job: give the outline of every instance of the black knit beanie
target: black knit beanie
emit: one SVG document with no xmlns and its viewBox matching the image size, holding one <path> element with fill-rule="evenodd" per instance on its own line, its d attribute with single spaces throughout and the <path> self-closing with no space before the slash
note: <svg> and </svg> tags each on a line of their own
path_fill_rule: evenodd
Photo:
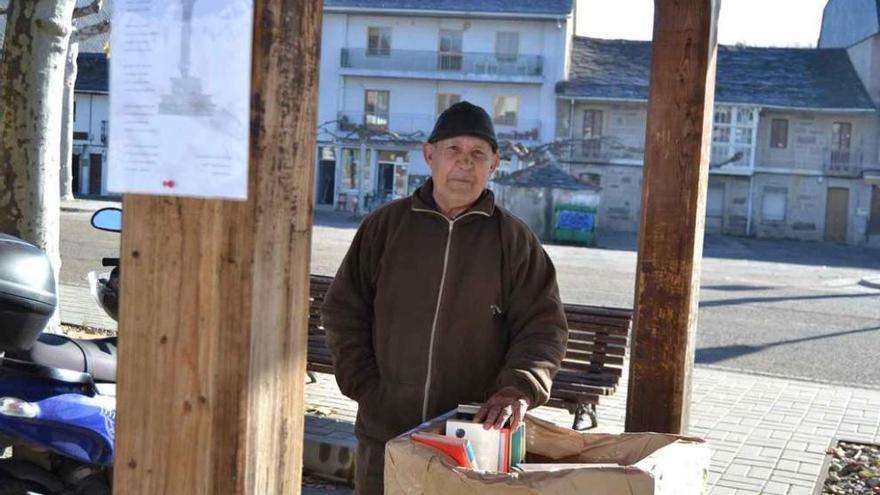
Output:
<svg viewBox="0 0 880 495">
<path fill-rule="evenodd" d="M 492 147 L 493 152 L 497 152 L 498 145 L 491 117 L 484 109 L 466 101 L 462 101 L 451 106 L 438 117 L 428 142 L 433 144 L 437 141 L 463 135 L 471 135 L 488 141 Z"/>
</svg>

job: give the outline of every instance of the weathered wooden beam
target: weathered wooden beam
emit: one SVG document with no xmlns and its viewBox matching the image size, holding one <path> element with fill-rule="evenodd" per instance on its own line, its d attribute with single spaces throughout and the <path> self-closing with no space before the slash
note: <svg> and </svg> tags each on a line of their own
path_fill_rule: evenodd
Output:
<svg viewBox="0 0 880 495">
<path fill-rule="evenodd" d="M 684 432 L 687 427 L 694 349 L 710 143 L 713 115 L 715 68 L 717 48 L 716 29 L 720 0 L 655 0 L 655 15 L 647 125 L 635 300 L 634 331 L 631 354 L 626 423 L 626 431 Z"/>
<path fill-rule="evenodd" d="M 124 228 L 122 244 L 122 286 L 115 492 L 124 494 L 199 495 L 234 494 L 256 495 L 300 493 L 308 306 L 312 189 L 322 0 L 256 0 L 254 9 L 249 192 L 246 202 L 127 195 L 124 199 Z"/>
</svg>

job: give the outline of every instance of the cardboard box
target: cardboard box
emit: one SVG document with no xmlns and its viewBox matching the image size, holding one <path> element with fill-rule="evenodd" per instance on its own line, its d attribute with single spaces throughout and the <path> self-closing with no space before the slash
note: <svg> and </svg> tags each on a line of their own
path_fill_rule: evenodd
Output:
<svg viewBox="0 0 880 495">
<path fill-rule="evenodd" d="M 615 434 L 581 433 L 526 415 L 527 451 L 526 463 L 580 464 L 569 469 L 506 474 L 480 473 L 458 467 L 443 454 L 431 448 L 411 441 L 408 433 L 387 442 L 385 462 L 385 493 L 393 495 L 526 494 L 667 495 L 687 495 L 704 493 L 711 452 L 703 440 L 697 438 L 655 433 L 633 433 Z M 440 432 L 447 415 L 421 425 L 415 430 Z M 583 467 L 584 463 L 601 464 L 594 467 Z"/>
</svg>

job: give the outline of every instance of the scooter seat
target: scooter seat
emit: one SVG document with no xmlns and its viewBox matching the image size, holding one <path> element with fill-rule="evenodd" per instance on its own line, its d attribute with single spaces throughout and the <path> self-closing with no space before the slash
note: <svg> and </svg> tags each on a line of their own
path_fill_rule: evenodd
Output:
<svg viewBox="0 0 880 495">
<path fill-rule="evenodd" d="M 74 339 L 61 335 L 44 333 L 40 335 L 30 351 L 6 353 L 8 357 L 24 361 L 28 361 L 45 366 L 66 369 L 90 374 L 95 382 L 116 383 L 117 349 L 117 337 L 98 339 Z"/>
</svg>

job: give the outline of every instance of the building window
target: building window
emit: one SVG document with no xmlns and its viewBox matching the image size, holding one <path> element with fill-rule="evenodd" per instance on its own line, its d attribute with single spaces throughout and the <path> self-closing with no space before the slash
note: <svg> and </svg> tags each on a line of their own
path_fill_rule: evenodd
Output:
<svg viewBox="0 0 880 495">
<path fill-rule="evenodd" d="M 585 109 L 583 117 L 583 129 L 582 140 L 583 138 L 582 152 L 584 156 L 594 158 L 599 156 L 601 151 L 602 129 L 603 119 L 603 113 L 601 110 Z"/>
<path fill-rule="evenodd" d="M 764 222 L 783 222 L 785 219 L 787 192 L 787 188 L 771 187 L 765 187 L 762 202 L 762 218 Z"/>
<path fill-rule="evenodd" d="M 106 120 L 102 120 L 101 123 L 101 130 L 100 139 L 102 144 L 106 145 L 108 141 L 108 121 Z"/>
<path fill-rule="evenodd" d="M 366 90 L 365 93 L 364 122 L 369 128 L 382 130 L 387 129 L 389 122 L 389 114 L 390 92 L 386 90 Z"/>
<path fill-rule="evenodd" d="M 847 122 L 834 122 L 832 126 L 831 151 L 831 162 L 832 166 L 845 166 L 850 164 L 850 150 L 852 131 L 852 124 Z"/>
<path fill-rule="evenodd" d="M 517 122 L 519 102 L 519 97 L 511 96 L 498 96 L 494 98 L 493 105 L 494 124 L 510 126 L 516 126 Z"/>
<path fill-rule="evenodd" d="M 787 147 L 788 133 L 788 119 L 772 119 L 771 128 L 770 146 L 773 148 L 783 149 Z"/>
<path fill-rule="evenodd" d="M 515 32 L 497 32 L 496 35 L 496 48 L 495 46 L 496 57 L 499 62 L 505 62 L 509 63 L 516 62 L 518 54 L 519 42 L 519 33 Z"/>
<path fill-rule="evenodd" d="M 439 44 L 439 70 L 448 71 L 461 71 L 463 58 L 462 49 L 462 42 L 463 32 L 460 30 L 441 30 Z"/>
<path fill-rule="evenodd" d="M 726 165 L 744 167 L 751 167 L 752 161 L 752 151 L 754 147 L 754 136 L 757 120 L 757 111 L 752 108 L 717 106 L 714 115 L 711 157 L 710 161 L 713 165 L 722 166 Z"/>
<path fill-rule="evenodd" d="M 390 56 L 391 36 L 391 28 L 381 27 L 368 27 L 367 54 L 369 56 Z"/>
<path fill-rule="evenodd" d="M 454 104 L 461 101 L 461 96 L 458 94 L 442 93 L 438 93 L 437 97 L 436 112 L 438 116 L 440 114 Z"/>
<path fill-rule="evenodd" d="M 72 119 L 75 123 L 76 120 L 77 112 L 77 104 L 75 100 L 73 103 L 73 114 Z"/>
</svg>

